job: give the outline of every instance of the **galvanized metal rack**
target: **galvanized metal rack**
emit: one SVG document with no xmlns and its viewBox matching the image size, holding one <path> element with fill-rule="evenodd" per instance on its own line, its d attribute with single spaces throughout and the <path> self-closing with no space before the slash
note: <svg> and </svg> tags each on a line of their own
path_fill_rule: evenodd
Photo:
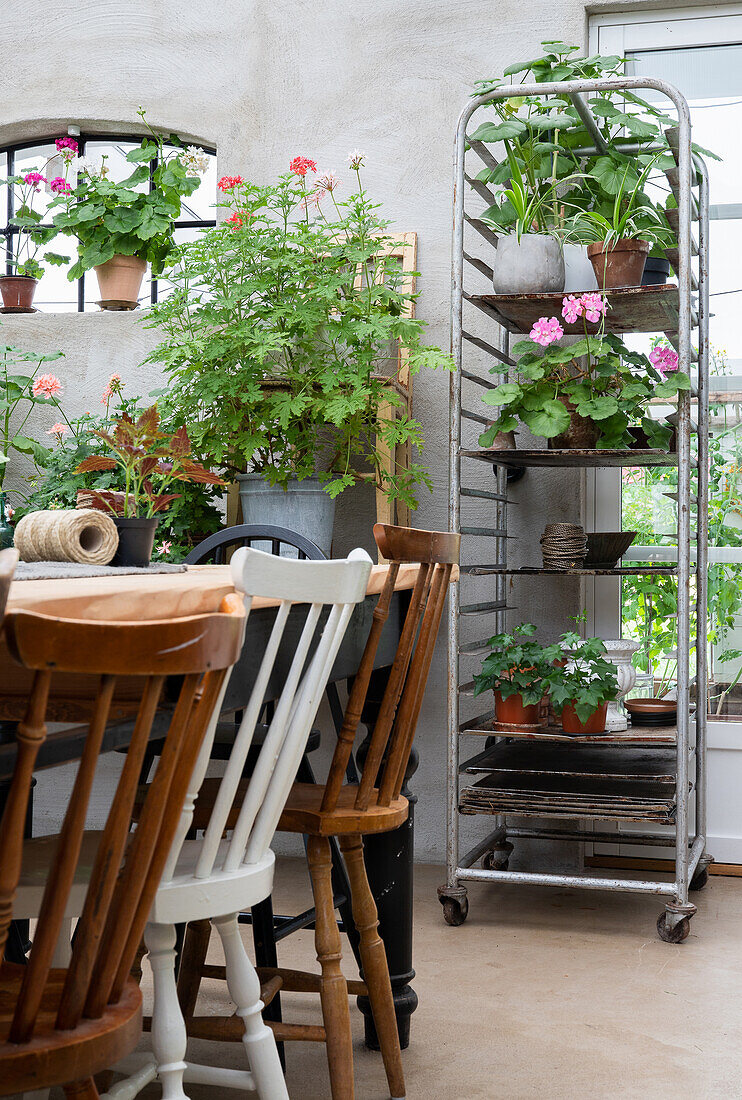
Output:
<svg viewBox="0 0 742 1100">
<path fill-rule="evenodd" d="M 671 223 L 677 236 L 677 248 L 667 252 L 677 276 L 677 285 L 610 291 L 607 329 L 616 332 L 664 332 L 679 352 L 679 368 L 697 379 L 691 391 L 678 396 L 677 451 L 621 451 L 487 450 L 462 442 L 462 419 L 470 435 L 490 420 L 477 411 L 482 390 L 497 385 L 514 364 L 509 354 L 509 334 L 527 332 L 538 317 L 560 313 L 562 295 L 499 295 L 470 292 L 470 280 L 493 275 L 481 252 L 497 246 L 496 236 L 471 207 L 478 200 L 493 203 L 494 195 L 470 170 L 472 157 L 492 170 L 497 162 L 488 146 L 467 136 L 469 120 L 479 107 L 512 96 L 512 87 L 502 87 L 472 99 L 459 118 L 455 146 L 451 335 L 456 368 L 450 383 L 450 529 L 465 535 L 460 581 L 451 590 L 448 625 L 447 883 L 438 890 L 448 924 L 462 924 L 468 912 L 467 881 L 578 887 L 668 896 L 657 923 L 660 938 L 676 943 L 686 938 L 694 909 L 688 891 L 704 886 L 711 857 L 705 851 L 706 822 L 707 556 L 709 313 L 708 280 L 708 179 L 704 162 L 692 153 L 689 106 L 681 94 L 665 81 L 630 77 L 517 86 L 519 96 L 569 96 L 594 144 L 579 151 L 588 156 L 606 147 L 584 93 L 648 88 L 664 94 L 678 111 L 678 126 L 667 134 L 677 167 L 666 175 L 678 202 Z M 507 576 L 549 577 L 532 583 L 553 583 L 558 570 L 508 565 L 508 481 L 540 467 L 632 467 L 642 465 L 678 466 L 677 566 L 647 565 L 568 571 L 571 576 L 669 572 L 678 578 L 678 715 L 676 728 L 637 728 L 601 737 L 570 737 L 553 728 L 527 736 L 493 736 L 490 714 L 462 718 L 473 685 L 462 681 L 461 663 L 486 649 L 486 637 L 505 627 Z M 602 821 L 674 825 L 674 837 L 648 832 L 620 834 L 620 844 L 663 846 L 674 849 L 674 882 L 507 869 L 513 839 L 617 841 L 616 832 L 583 831 Z M 489 816 L 488 833 L 465 854 L 460 853 L 460 814 Z M 692 569 L 695 575 L 696 635 L 695 722 L 691 721 L 690 633 Z M 459 743 L 474 734 L 487 738 L 485 750 L 462 762 Z M 476 562 L 476 549 L 484 538 L 495 548 L 491 564 Z M 492 482 L 476 480 L 482 463 L 493 467 Z M 523 825 L 531 818 L 554 820 L 551 828 Z M 484 335 L 476 335 L 474 317 L 484 314 Z M 502 365 L 501 375 L 487 373 L 493 360 Z M 691 404 L 697 405 L 697 427 L 691 421 Z M 482 520 L 483 509 L 490 509 L 491 521 Z M 476 518 L 462 520 L 462 507 Z M 697 543 L 692 564 L 691 537 Z M 695 454 L 690 444 L 695 427 Z"/>
</svg>

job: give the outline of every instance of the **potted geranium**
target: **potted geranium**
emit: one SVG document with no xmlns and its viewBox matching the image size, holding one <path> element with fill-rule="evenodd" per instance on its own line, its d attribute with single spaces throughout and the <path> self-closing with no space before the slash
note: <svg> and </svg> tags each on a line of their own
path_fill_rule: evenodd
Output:
<svg viewBox="0 0 742 1100">
<path fill-rule="evenodd" d="M 522 421 L 534 435 L 548 439 L 550 448 L 629 448 L 637 442 L 631 428 L 641 428 L 646 446 L 668 449 L 672 435 L 671 429 L 648 416 L 649 401 L 655 397 L 671 398 L 692 385 L 687 375 L 675 369 L 669 372 L 654 365 L 654 358 L 629 350 L 621 338 L 613 334 L 589 334 L 588 326 L 601 326 L 607 303 L 599 293 L 592 292 L 578 296 L 570 295 L 563 299 L 562 317 L 541 317 L 534 325 L 527 339 L 514 344 L 519 381 L 508 381 L 485 393 L 482 399 L 488 405 L 500 407 L 500 415 L 479 439 L 481 447 L 490 447 L 497 433 L 511 431 Z M 585 336 L 567 347 L 560 344 L 566 327 L 582 326 Z"/>
<path fill-rule="evenodd" d="M 126 154 L 126 160 L 134 166 L 130 175 L 120 182 L 110 179 L 105 156 L 99 164 L 83 159 L 73 162 L 69 172 L 77 170 L 76 183 L 66 182 L 50 205 L 55 231 L 77 238 L 78 258 L 68 271 L 70 282 L 78 279 L 85 271 L 96 269 L 103 309 L 135 308 L 146 269 L 149 263 L 153 277 L 159 276 L 175 248 L 174 223 L 180 213 L 183 199 L 193 193 L 200 183 L 199 174 L 207 168 L 206 156 L 196 147 L 182 148 L 166 153 L 163 137 L 149 126 L 142 108 L 138 113 L 150 132 L 136 149 Z M 169 144 L 180 145 L 176 135 L 168 135 Z"/>
<path fill-rule="evenodd" d="M 118 470 L 118 483 L 115 491 L 89 493 L 91 502 L 111 511 L 119 533 L 119 548 L 112 565 L 144 566 L 150 562 L 158 517 L 179 494 L 167 491 L 174 482 L 195 482 L 212 485 L 225 484 L 220 478 L 191 459 L 191 444 L 185 427 L 180 428 L 171 436 L 159 430 L 160 419 L 156 403 L 143 412 L 135 422 L 126 412 L 116 419 L 111 430 L 94 430 L 93 435 L 103 442 L 112 454 L 92 455 L 82 460 L 75 469 L 77 473 Z"/>
<path fill-rule="evenodd" d="M 329 553 L 336 495 L 370 474 L 357 471 L 365 459 L 380 491 L 415 507 L 414 486 L 431 482 L 422 464 L 398 465 L 390 472 L 384 459 L 405 441 L 420 445 L 420 425 L 408 415 L 395 385 L 401 370 L 451 365 L 450 357 L 437 348 L 422 346 L 423 324 L 410 316 L 415 295 L 393 254 L 395 241 L 361 183 L 362 152 L 349 156 L 355 186 L 343 200 L 340 180 L 332 172 L 317 176 L 313 160 L 297 156 L 276 183 L 261 187 L 231 175 L 218 181 L 229 217 L 179 249 L 169 274 L 174 291 L 153 306 L 147 324 L 160 329 L 165 339 L 148 357 L 169 375 L 168 401 L 188 424 L 195 454 L 239 483 L 245 520 L 271 522 L 305 533 Z"/>
<path fill-rule="evenodd" d="M 8 223 L 16 231 L 10 231 L 6 240 L 6 264 L 12 270 L 0 277 L 0 292 L 5 310 L 9 312 L 34 313 L 33 301 L 37 286 L 44 269 L 38 257 L 43 247 L 57 235 L 57 229 L 43 224 L 44 214 L 41 209 L 43 192 L 47 190 L 54 197 L 69 187 L 63 177 L 53 177 L 47 174 L 51 159 L 38 169 L 30 169 L 21 175 L 10 175 L 2 181 L 12 192 L 14 212 Z M 66 164 L 74 154 L 67 143 L 71 141 L 77 151 L 73 139 L 63 138 L 57 140 L 57 154 Z M 44 263 L 59 265 L 66 264 L 70 258 L 47 251 L 43 256 Z"/>
<path fill-rule="evenodd" d="M 569 631 L 560 636 L 561 655 L 568 659 L 559 665 L 550 683 L 550 698 L 556 712 L 560 714 L 564 732 L 573 735 L 596 735 L 605 731 L 608 703 L 619 695 L 618 677 L 616 666 L 606 658 L 606 646 L 600 638 L 581 639 L 577 632 Z"/>
<path fill-rule="evenodd" d="M 524 623 L 516 627 L 512 633 L 501 633 L 488 640 L 490 651 L 485 658 L 480 672 L 474 675 L 474 696 L 492 689 L 494 695 L 497 721 L 502 724 L 519 725 L 540 725 L 540 704 L 549 691 L 556 667 L 555 662 L 559 661 L 563 655 L 559 645 L 543 646 L 535 640 L 536 627 L 532 624 Z"/>
</svg>

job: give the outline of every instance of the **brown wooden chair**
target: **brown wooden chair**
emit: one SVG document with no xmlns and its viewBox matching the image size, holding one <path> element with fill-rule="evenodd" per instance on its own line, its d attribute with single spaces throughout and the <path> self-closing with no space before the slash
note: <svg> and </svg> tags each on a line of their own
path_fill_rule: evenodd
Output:
<svg viewBox="0 0 742 1100">
<path fill-rule="evenodd" d="M 363 836 L 397 828 L 408 818 L 408 801 L 401 793 L 451 575 L 458 560 L 460 539 L 458 534 L 420 531 L 377 523 L 373 532 L 382 555 L 391 565 L 374 613 L 372 626 L 350 694 L 326 784 L 295 783 L 280 821 L 279 830 L 308 835 L 308 858 L 316 911 L 315 942 L 321 975 L 281 969 L 261 969 L 266 1003 L 277 990 L 320 993 L 324 1026 L 271 1023 L 277 1038 L 326 1041 L 333 1100 L 349 1100 L 354 1094 L 352 1044 L 348 993 L 369 995 L 390 1090 L 394 1099 L 405 1095 L 400 1047 L 384 944 L 378 934 L 377 909 L 368 883 L 363 854 Z M 373 664 L 401 563 L 420 563 L 401 635 L 359 784 L 346 783 L 345 775 L 370 682 Z M 189 1035 L 203 1039 L 241 1040 L 241 1020 L 193 1016 L 201 975 L 222 975 L 213 967 L 204 968 L 207 938 L 196 933 L 186 938 L 179 989 Z M 360 936 L 363 982 L 346 982 L 340 967 L 342 948 L 332 900 L 330 837 L 337 837 L 345 860 L 351 889 L 353 917 Z M 201 788 L 194 823 L 199 828 L 207 822 L 216 785 L 208 781 Z"/>
<path fill-rule="evenodd" d="M 26 713 L 17 730 L 18 751 L 11 787 L 0 826 L 0 959 L 13 913 L 13 901 L 21 871 L 24 823 L 35 760 L 46 735 L 46 709 L 53 672 L 91 673 L 100 678 L 84 749 L 58 840 L 57 855 L 47 880 L 27 965 L 0 964 L 0 1096 L 61 1085 L 67 1097 L 98 1098 L 93 1076 L 133 1050 L 141 1035 L 141 993 L 129 974 L 177 827 L 193 767 L 209 723 L 216 718 L 226 678 L 241 651 L 245 627 L 243 599 L 235 594 L 225 597 L 220 612 L 172 620 L 140 622 L 74 621 L 20 611 L 7 614 L 4 627 L 10 654 L 34 675 Z M 119 676 L 137 677 L 142 691 L 133 735 L 95 856 L 68 968 L 54 968 L 52 963 L 83 844 L 85 820 L 96 766 Z M 134 834 L 130 834 L 139 770 L 167 676 L 182 677 L 165 745 Z"/>
</svg>

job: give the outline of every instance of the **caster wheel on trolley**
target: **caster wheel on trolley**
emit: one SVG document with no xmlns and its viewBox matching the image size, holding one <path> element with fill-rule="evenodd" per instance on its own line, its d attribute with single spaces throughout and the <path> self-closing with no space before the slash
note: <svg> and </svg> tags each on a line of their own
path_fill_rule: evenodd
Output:
<svg viewBox="0 0 742 1100">
<path fill-rule="evenodd" d="M 707 885 L 709 876 L 708 868 L 704 867 L 701 871 L 697 871 L 691 880 L 689 886 L 689 890 L 694 891 L 700 891 Z"/>
<path fill-rule="evenodd" d="M 489 851 L 482 858 L 481 865 L 484 870 L 498 870 L 507 871 L 509 867 L 509 860 L 506 854 L 504 858 L 502 851 Z"/>
<path fill-rule="evenodd" d="M 668 924 L 666 912 L 662 912 L 657 921 L 657 929 L 660 939 L 667 943 L 680 944 L 688 937 L 690 928 L 690 919 L 684 916 L 678 923 L 671 927 Z"/>
<path fill-rule="evenodd" d="M 439 897 L 443 908 L 443 913 L 446 923 L 451 926 L 461 926 L 467 918 L 469 909 L 468 900 L 465 896 L 460 899 L 448 897 Z"/>
</svg>

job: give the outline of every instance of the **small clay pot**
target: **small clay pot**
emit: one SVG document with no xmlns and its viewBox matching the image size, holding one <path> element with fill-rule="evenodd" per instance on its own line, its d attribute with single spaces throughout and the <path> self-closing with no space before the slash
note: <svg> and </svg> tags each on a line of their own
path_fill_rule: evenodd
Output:
<svg viewBox="0 0 742 1100">
<path fill-rule="evenodd" d="M 102 309 L 136 308 L 143 278 L 147 267 L 146 261 L 136 256 L 116 255 L 109 260 L 95 267 L 101 298 L 100 304 Z"/>
<path fill-rule="evenodd" d="M 593 419 L 581 416 L 577 413 L 574 405 L 564 397 L 558 398 L 570 414 L 570 423 L 566 431 L 548 439 L 548 449 L 595 449 L 600 433 L 600 427 Z"/>
<path fill-rule="evenodd" d="M 500 691 L 494 691 L 496 719 L 500 724 L 519 725 L 537 725 L 542 724 L 540 717 L 541 703 L 527 705 L 523 703 L 522 695 L 518 693 L 511 695 L 505 700 Z"/>
<path fill-rule="evenodd" d="M 157 516 L 146 518 L 126 518 L 115 516 L 114 520 L 119 536 L 119 547 L 110 565 L 116 566 L 143 567 L 150 565 L 156 529 L 159 520 Z"/>
<path fill-rule="evenodd" d="M 14 312 L 20 312 L 33 313 L 35 310 L 32 303 L 38 282 L 36 278 L 23 275 L 5 275 L 0 277 L 0 290 L 4 309 Z"/>
<path fill-rule="evenodd" d="M 589 245 L 587 251 L 592 264 L 600 289 L 609 289 L 640 286 L 646 261 L 650 246 L 649 242 L 631 238 L 618 240 L 613 248 L 605 250 L 603 242 L 595 242 Z"/>
<path fill-rule="evenodd" d="M 584 723 L 580 721 L 572 704 L 568 703 L 564 705 L 561 716 L 562 727 L 565 734 L 587 736 L 600 734 L 606 732 L 606 718 L 608 706 L 607 701 L 591 714 Z"/>
</svg>

